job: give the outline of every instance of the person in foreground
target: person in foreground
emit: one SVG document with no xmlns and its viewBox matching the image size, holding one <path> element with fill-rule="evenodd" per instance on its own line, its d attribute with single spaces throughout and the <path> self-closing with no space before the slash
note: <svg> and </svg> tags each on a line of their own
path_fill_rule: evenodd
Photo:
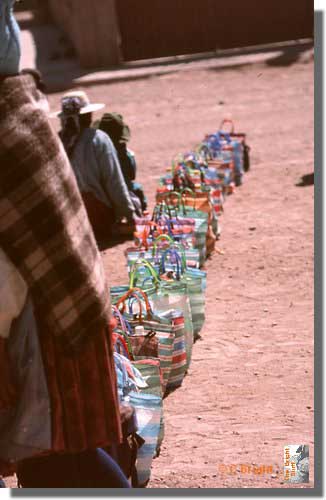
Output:
<svg viewBox="0 0 326 500">
<path fill-rule="evenodd" d="M 0 0 L 1 13 L 0 38 L 0 243 L 0 476 L 5 477 L 15 472 L 22 487 L 31 488 L 89 487 L 130 488 L 129 483 L 119 467 L 103 449 L 121 443 L 122 433 L 112 347 L 108 290 L 101 259 L 69 161 L 43 110 L 37 104 L 34 76 L 19 74 L 19 40 L 12 15 L 13 0 Z"/>
</svg>

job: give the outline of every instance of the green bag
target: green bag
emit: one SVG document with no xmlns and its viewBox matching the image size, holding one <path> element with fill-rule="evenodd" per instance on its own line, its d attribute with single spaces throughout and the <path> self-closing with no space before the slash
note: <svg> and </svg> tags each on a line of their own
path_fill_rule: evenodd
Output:
<svg viewBox="0 0 326 500">
<path fill-rule="evenodd" d="M 160 360 L 157 358 L 150 358 L 137 356 L 132 363 L 140 372 L 147 383 L 148 387 L 139 389 L 143 393 L 148 393 L 153 394 L 163 399 L 162 388 L 162 375 L 160 365 Z M 163 402 L 162 404 L 162 408 L 160 424 L 160 429 L 157 441 L 156 454 L 157 456 L 159 454 L 161 445 L 163 441 L 164 437 L 164 419 Z"/>
<path fill-rule="evenodd" d="M 183 203 L 182 194 L 175 192 L 166 193 L 166 199 L 170 199 L 176 197 L 177 201 L 175 205 L 169 205 L 162 202 L 159 206 L 161 211 L 171 216 L 174 212 L 176 216 L 181 216 L 193 219 L 195 222 L 194 239 L 194 243 L 193 247 L 199 251 L 199 266 L 201 267 L 205 262 L 207 251 L 206 240 L 208 229 L 208 220 L 209 214 L 196 209 L 195 206 L 188 206 Z"/>
<path fill-rule="evenodd" d="M 186 356 L 186 363 L 184 367 L 180 358 L 179 363 L 179 368 L 177 372 L 172 372 L 170 379 L 170 386 L 177 383 L 177 379 L 181 380 L 183 371 L 185 372 L 189 367 L 191 359 L 194 335 L 192 318 L 190 302 L 188 294 L 187 286 L 183 283 L 179 281 L 171 281 L 161 280 L 156 270 L 146 260 L 142 260 L 134 265 L 130 275 L 130 288 L 136 285 L 145 290 L 147 294 L 154 311 L 159 315 L 173 309 L 182 311 L 184 318 L 184 332 Z M 142 276 L 141 269 L 146 270 Z M 177 350 L 178 337 L 175 342 Z M 175 351 L 175 356 L 179 355 Z"/>
<path fill-rule="evenodd" d="M 153 240 L 152 246 L 148 249 L 140 248 L 141 247 L 128 248 L 125 253 L 127 261 L 128 274 L 130 272 L 133 264 L 134 264 L 140 259 L 144 259 L 153 265 L 154 267 L 159 266 L 160 259 L 163 251 L 169 248 L 174 248 L 181 249 L 184 254 L 187 266 L 190 268 L 199 268 L 201 259 L 199 250 L 196 248 L 186 248 L 180 243 L 175 241 L 168 235 L 162 234 Z"/>
<path fill-rule="evenodd" d="M 139 487 L 145 487 L 150 478 L 151 470 L 151 465 L 157 449 L 161 426 L 162 408 L 162 398 L 152 393 L 134 392 L 129 392 L 129 402 L 135 409 L 136 416 L 138 427 L 137 433 L 145 440 L 144 444 L 138 449 L 137 454 L 136 467 Z"/>
<path fill-rule="evenodd" d="M 155 260 L 154 265 L 159 265 L 160 259 L 163 252 L 168 248 L 174 248 L 181 252 L 183 256 L 185 263 L 186 267 L 193 268 L 198 268 L 200 265 L 201 256 L 200 258 L 200 252 L 198 248 L 189 248 L 185 247 L 182 243 L 176 241 L 169 236 L 163 234 L 154 239 L 153 244 L 153 250 L 152 250 L 155 255 Z M 163 247 L 158 246 L 161 241 L 163 241 L 167 244 Z M 145 260 L 149 260 L 153 265 L 153 262 L 145 256 Z"/>
<path fill-rule="evenodd" d="M 163 380 L 163 385 L 162 389 L 164 394 L 168 383 L 172 365 L 174 342 L 175 337 L 179 327 L 176 323 L 173 318 L 159 316 L 153 312 L 149 302 L 147 294 L 139 288 L 131 288 L 123 295 L 117 300 L 116 305 L 119 309 L 122 307 L 122 312 L 133 329 L 137 326 L 142 325 L 145 331 L 155 332 L 159 342 L 158 349 L 158 353 L 161 365 Z M 131 297 L 135 298 L 138 302 L 139 306 L 139 313 L 135 314 L 125 311 L 126 301 Z M 145 314 L 143 314 L 140 298 L 140 295 L 145 305 Z"/>
<path fill-rule="evenodd" d="M 194 339 L 198 338 L 200 332 L 205 320 L 205 300 L 206 272 L 198 270 L 187 270 L 182 264 L 182 260 L 179 256 L 179 261 L 177 260 L 175 278 L 172 275 L 169 281 L 175 280 L 186 284 L 190 303 L 194 335 Z M 169 266 L 173 267 L 173 264 L 168 264 L 166 258 L 167 255 L 175 251 L 167 250 L 163 255 L 161 261 L 161 272 L 165 274 Z M 193 273 L 196 271 L 197 274 Z"/>
<path fill-rule="evenodd" d="M 208 214 L 208 222 L 206 237 L 206 258 L 213 253 L 215 248 L 215 244 L 219 229 L 218 228 L 216 215 L 212 205 L 211 198 L 210 188 L 206 186 L 202 186 L 201 192 L 195 192 L 188 188 L 183 189 L 182 194 L 181 192 L 183 205 L 189 206 L 195 210 L 199 210 Z"/>
</svg>

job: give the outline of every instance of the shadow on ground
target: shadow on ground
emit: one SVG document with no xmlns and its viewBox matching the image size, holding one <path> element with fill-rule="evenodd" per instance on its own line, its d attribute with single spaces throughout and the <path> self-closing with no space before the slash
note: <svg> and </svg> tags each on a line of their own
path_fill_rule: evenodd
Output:
<svg viewBox="0 0 326 500">
<path fill-rule="evenodd" d="M 301 187 L 309 186 L 314 185 L 314 172 L 312 173 L 306 174 L 302 176 L 300 182 L 297 183 L 296 186 Z"/>
<path fill-rule="evenodd" d="M 282 54 L 274 58 L 270 59 L 266 61 L 266 65 L 271 66 L 289 66 L 303 59 L 303 61 L 307 60 L 313 57 L 311 51 L 313 44 L 310 46 L 301 46 L 299 45 L 294 47 L 290 47 L 282 50 Z"/>
</svg>

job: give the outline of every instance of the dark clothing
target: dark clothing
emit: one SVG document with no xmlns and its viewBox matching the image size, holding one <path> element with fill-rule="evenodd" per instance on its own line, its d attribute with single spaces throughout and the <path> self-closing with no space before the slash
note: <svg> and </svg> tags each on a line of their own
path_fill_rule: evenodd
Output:
<svg viewBox="0 0 326 500">
<path fill-rule="evenodd" d="M 64 454 L 47 456 L 26 460 L 19 464 L 17 474 L 18 480 L 23 488 L 130 488 L 130 484 L 117 464 L 106 452 L 99 448 L 94 450 L 90 450 L 79 454 L 71 455 Z"/>
<path fill-rule="evenodd" d="M 134 181 L 136 177 L 136 164 L 134 156 L 131 152 L 127 149 L 125 144 L 114 144 L 117 152 L 120 165 L 124 178 L 129 190 L 133 189 L 132 188 L 132 181 Z"/>
<path fill-rule="evenodd" d="M 141 184 L 135 181 L 136 177 L 136 164 L 135 157 L 132 151 L 127 148 L 125 144 L 119 144 L 115 145 L 117 152 L 119 161 L 123 175 L 129 191 L 135 195 L 139 199 L 141 207 L 141 212 L 147 210 L 147 200 L 144 193 L 143 188 Z"/>
<path fill-rule="evenodd" d="M 112 208 L 108 208 L 104 203 L 99 200 L 90 192 L 85 192 L 87 193 L 82 193 L 82 196 L 90 222 L 92 226 L 93 230 L 97 243 L 98 243 L 112 236 L 112 228 L 114 223 L 116 219 L 114 211 Z"/>
<path fill-rule="evenodd" d="M 135 182 L 136 176 L 136 163 L 134 155 L 127 147 L 127 143 L 130 137 L 130 132 L 129 127 L 125 124 L 121 115 L 117 113 L 105 113 L 99 123 L 98 128 L 104 132 L 110 137 L 117 152 L 118 158 L 123 175 L 129 191 L 135 195 L 139 199 L 141 212 L 147 210 L 147 201 L 141 184 Z M 142 215 L 140 212 L 136 215 Z"/>
</svg>

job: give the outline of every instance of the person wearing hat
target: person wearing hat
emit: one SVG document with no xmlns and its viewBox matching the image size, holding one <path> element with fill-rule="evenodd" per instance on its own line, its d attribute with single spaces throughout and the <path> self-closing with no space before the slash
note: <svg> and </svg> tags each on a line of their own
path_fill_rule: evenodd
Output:
<svg viewBox="0 0 326 500">
<path fill-rule="evenodd" d="M 122 172 L 128 188 L 140 201 L 141 205 L 142 211 L 147 211 L 147 201 L 141 184 L 135 181 L 136 175 L 136 167 L 135 154 L 126 146 L 130 138 L 130 130 L 127 124 L 126 125 L 121 114 L 113 112 L 114 113 L 105 113 L 99 122 L 94 125 L 98 128 L 108 134 L 113 143 L 118 155 L 119 160 Z"/>
<path fill-rule="evenodd" d="M 85 92 L 81 91 L 75 91 L 65 94 L 62 98 L 62 110 L 54 115 L 60 118 L 62 127 L 59 134 L 74 171 L 96 239 L 99 244 L 110 237 L 115 223 L 125 218 L 132 234 L 134 227 L 134 220 L 138 207 L 136 203 L 132 200 L 122 173 L 116 151 L 109 137 L 103 131 L 92 128 L 92 113 L 103 108 L 104 104 L 90 102 Z"/>
</svg>

